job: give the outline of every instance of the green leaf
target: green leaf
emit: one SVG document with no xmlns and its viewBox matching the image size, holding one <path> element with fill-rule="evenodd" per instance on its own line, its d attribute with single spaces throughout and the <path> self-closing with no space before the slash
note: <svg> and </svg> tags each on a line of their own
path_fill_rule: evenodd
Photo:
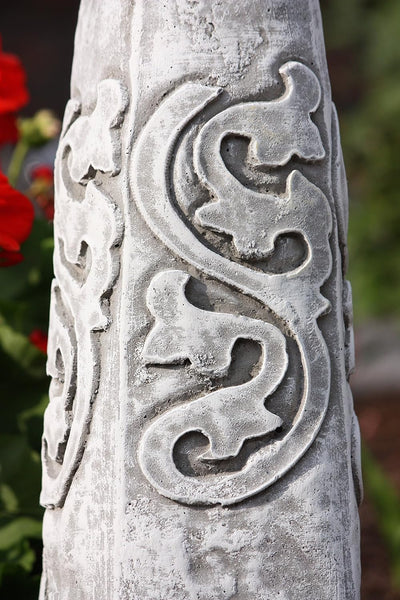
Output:
<svg viewBox="0 0 400 600">
<path fill-rule="evenodd" d="M 3 322 L 0 316 L 0 346 L 5 353 L 17 363 L 23 369 L 31 376 L 37 378 L 45 378 L 45 356 L 31 343 L 27 337 L 15 331 L 8 325 Z"/>
<path fill-rule="evenodd" d="M 390 554 L 392 576 L 394 585 L 400 590 L 400 499 L 394 487 L 371 453 L 363 446 L 362 454 L 363 466 L 363 476 L 365 487 L 375 507 L 380 530 Z"/>
<path fill-rule="evenodd" d="M 4 514 L 11 513 L 15 513 L 18 508 L 18 500 L 16 496 L 10 487 L 3 483 L 0 486 L 0 501 L 1 513 L 4 509 Z"/>
<path fill-rule="evenodd" d="M 37 219 L 34 222 L 31 233 L 27 240 L 22 245 L 22 252 L 24 256 L 24 260 L 20 263 L 11 267 L 0 269 L 0 300 L 9 300 L 24 299 L 31 300 L 31 293 L 40 294 L 46 299 L 45 307 L 48 307 L 48 301 L 50 286 L 53 275 L 52 261 L 53 235 L 53 229 L 52 224 L 46 221 Z"/>
<path fill-rule="evenodd" d="M 2 434 L 0 437 L 0 473 L 1 483 L 9 486 L 18 502 L 18 513 L 26 515 L 40 517 L 42 510 L 39 506 L 39 501 L 41 474 L 40 457 L 36 452 L 32 451 L 23 435 L 10 435 Z"/>
<path fill-rule="evenodd" d="M 27 517 L 19 517 L 11 520 L 7 523 L 3 525 L 0 524 L 0 551 L 6 550 L 19 543 L 26 538 L 36 538 L 41 539 L 42 525 L 40 520 Z"/>
</svg>

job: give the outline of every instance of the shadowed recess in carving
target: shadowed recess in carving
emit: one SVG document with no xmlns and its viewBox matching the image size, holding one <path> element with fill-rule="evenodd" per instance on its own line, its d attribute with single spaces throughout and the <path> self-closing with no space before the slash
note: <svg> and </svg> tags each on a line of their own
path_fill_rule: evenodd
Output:
<svg viewBox="0 0 400 600">
<path fill-rule="evenodd" d="M 258 439 L 245 440 L 238 456 L 223 460 L 208 460 L 204 458 L 210 446 L 208 438 L 197 430 L 186 433 L 176 442 L 173 452 L 173 457 L 177 468 L 184 474 L 188 476 L 203 476 L 240 470 L 245 464 L 251 453 L 267 443 L 271 436 L 276 432 L 281 432 L 281 426 L 273 432 Z M 262 349 L 259 343 L 246 339 L 239 339 L 235 343 L 231 352 L 231 362 L 227 375 L 219 380 L 219 387 L 240 386 L 254 378 L 259 372 L 262 365 Z"/>
<path fill-rule="evenodd" d="M 253 267 L 259 269 L 264 272 L 275 274 L 281 274 L 290 272 L 299 268 L 309 257 L 309 253 L 306 242 L 301 234 L 296 232 L 292 232 L 285 234 L 280 234 L 275 238 L 274 249 L 270 256 L 266 258 L 253 259 L 252 263 Z"/>
<path fill-rule="evenodd" d="M 63 239 L 59 237 L 58 242 L 60 258 L 61 262 L 68 271 L 70 275 L 80 286 L 84 285 L 91 268 L 91 253 L 90 248 L 86 242 L 82 241 L 81 243 L 77 262 L 75 263 L 68 261 L 65 255 L 64 244 Z"/>
<path fill-rule="evenodd" d="M 211 300 L 209 296 L 209 292 L 205 283 L 196 278 L 192 277 L 188 280 L 185 289 L 185 295 L 189 302 L 193 305 L 203 310 L 210 311 L 214 311 L 214 307 Z"/>
<path fill-rule="evenodd" d="M 238 456 L 223 460 L 205 460 L 201 457 L 210 448 L 208 437 L 198 431 L 190 431 L 177 440 L 173 450 L 173 458 L 177 469 L 187 476 L 194 477 L 202 477 L 229 472 L 239 471 L 244 467 L 251 456 L 272 441 L 281 439 L 290 428 L 297 413 L 302 392 L 302 381 L 303 375 L 296 345 L 294 340 L 287 339 L 290 360 L 286 374 L 280 385 L 267 399 L 268 408 L 274 405 L 275 411 L 279 411 L 282 421 L 282 425 L 269 434 L 244 441 Z M 213 388 L 218 389 L 229 386 L 238 386 L 254 378 L 259 371 L 262 363 L 262 350 L 259 344 L 251 340 L 238 338 L 231 351 L 231 363 L 226 375 L 213 380 Z M 206 288 L 204 284 L 191 277 L 186 287 L 186 292 L 190 286 L 197 300 L 199 290 Z M 205 304 L 212 308 L 205 289 L 203 289 L 202 296 L 200 303 L 203 310 L 207 310 Z M 188 360 L 178 365 L 162 365 L 167 368 L 182 369 L 185 364 L 189 364 Z M 157 415 L 152 410 L 151 418 Z"/>
<path fill-rule="evenodd" d="M 282 179 L 282 167 L 271 166 L 263 164 L 257 166 L 251 162 L 249 147 L 251 139 L 247 137 L 235 135 L 227 135 L 221 140 L 220 153 L 222 158 L 227 169 L 242 185 L 248 189 L 266 194 L 272 191 L 278 194 L 284 191 L 284 187 Z"/>
<path fill-rule="evenodd" d="M 266 322 L 276 326 L 286 336 L 292 336 L 291 330 L 284 321 L 267 306 L 255 298 L 248 295 L 244 296 L 238 292 L 235 288 L 222 283 L 214 278 L 211 278 L 197 272 L 193 273 L 185 287 L 185 296 L 190 303 L 198 308 L 207 311 L 227 313 L 234 315 L 241 314 L 250 318 Z"/>
<path fill-rule="evenodd" d="M 238 252 L 233 242 L 233 236 L 225 232 L 201 226 L 195 216 L 196 211 L 210 200 L 192 167 L 193 154 L 194 130 L 186 132 L 177 150 L 177 160 L 174 166 L 176 173 L 174 178 L 176 185 L 175 193 L 178 205 L 191 225 L 214 250 L 224 256 L 229 256 L 232 260 L 243 263 L 243 259 Z M 220 152 L 226 167 L 234 177 L 238 179 L 242 185 L 249 189 L 267 195 L 272 191 L 277 194 L 281 194 L 285 191 L 282 185 L 281 168 L 261 166 L 252 167 L 248 160 L 250 138 L 228 135 L 222 140 Z M 290 271 L 297 268 L 305 260 L 307 251 L 305 242 L 301 235 L 289 233 L 279 235 L 276 239 L 274 249 L 270 257 L 262 259 L 255 258 L 248 263 L 254 269 L 269 273 L 281 273 Z M 187 158 L 187 165 L 185 165 L 181 155 Z M 289 175 L 291 168 L 287 167 L 285 171 Z"/>
<path fill-rule="evenodd" d="M 49 393 L 50 401 L 46 411 L 44 434 L 44 459 L 54 477 L 57 473 L 57 465 L 62 465 L 66 445 L 69 437 L 72 418 L 73 403 L 76 395 L 77 367 L 76 340 L 73 325 L 73 320 L 62 299 L 60 289 L 54 280 L 52 288 L 52 300 L 50 315 L 50 325 L 52 333 L 49 339 L 48 348 L 47 373 L 52 377 Z"/>
<path fill-rule="evenodd" d="M 295 271 L 305 263 L 309 257 L 309 249 L 303 236 L 299 233 L 293 232 L 277 235 L 274 241 L 274 246 L 269 256 L 261 258 L 255 257 L 248 257 L 245 263 L 239 255 L 234 246 L 232 240 L 232 235 L 222 232 L 209 230 L 199 227 L 198 231 L 203 234 L 205 240 L 207 240 L 212 248 L 222 256 L 229 256 L 231 260 L 240 264 L 245 264 L 253 270 L 269 274 L 283 274 Z"/>
<path fill-rule="evenodd" d="M 71 176 L 68 164 L 69 162 L 69 156 L 71 152 L 71 148 L 68 146 L 63 147 L 63 153 L 60 159 L 61 164 L 59 165 L 60 177 L 62 178 L 63 186 L 68 192 L 69 197 L 73 199 L 76 202 L 80 202 L 84 201 L 87 182 L 83 185 L 74 181 Z M 61 203 L 60 202 L 57 196 L 55 197 L 56 205 L 56 211 Z M 61 154 L 61 149 L 59 151 Z"/>
<path fill-rule="evenodd" d="M 55 365 L 57 373 L 57 376 L 53 377 L 50 386 L 50 394 L 54 396 L 61 396 L 65 382 L 65 368 L 64 363 L 61 352 L 59 348 L 57 348 L 55 356 Z"/>
</svg>

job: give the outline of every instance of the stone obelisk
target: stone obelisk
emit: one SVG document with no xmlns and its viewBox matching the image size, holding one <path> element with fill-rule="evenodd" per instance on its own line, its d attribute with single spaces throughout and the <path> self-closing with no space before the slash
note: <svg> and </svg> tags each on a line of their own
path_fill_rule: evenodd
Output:
<svg viewBox="0 0 400 600">
<path fill-rule="evenodd" d="M 350 287 L 344 279 L 346 267 L 347 194 L 335 111 L 332 105 L 318 0 L 106 0 L 82 0 L 77 31 L 71 90 L 56 164 L 55 275 L 52 293 L 48 370 L 52 380 L 43 436 L 44 567 L 41 600 L 357 600 L 359 596 L 359 541 L 357 503 L 360 493 L 358 430 L 347 380 L 352 368 L 351 307 Z"/>
</svg>

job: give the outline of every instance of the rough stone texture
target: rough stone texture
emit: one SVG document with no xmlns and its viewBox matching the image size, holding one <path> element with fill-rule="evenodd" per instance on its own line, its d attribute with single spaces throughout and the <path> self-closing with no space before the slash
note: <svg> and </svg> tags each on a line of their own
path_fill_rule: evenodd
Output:
<svg viewBox="0 0 400 600">
<path fill-rule="evenodd" d="M 351 291 L 344 279 L 346 264 L 347 194 L 335 112 L 332 107 L 317 0 L 254 0 L 248 1 L 158 0 L 83 0 L 78 24 L 72 84 L 57 161 L 54 281 L 50 331 L 49 372 L 52 376 L 51 399 L 45 418 L 42 503 L 48 507 L 44 524 L 45 548 L 41 600 L 195 600 L 351 600 L 359 598 L 359 553 L 357 501 L 361 494 L 358 435 L 347 379 L 352 368 Z"/>
</svg>

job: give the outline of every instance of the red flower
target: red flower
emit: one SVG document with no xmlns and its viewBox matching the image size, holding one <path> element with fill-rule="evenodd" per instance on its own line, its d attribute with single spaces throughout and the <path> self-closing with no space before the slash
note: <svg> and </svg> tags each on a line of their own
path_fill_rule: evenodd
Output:
<svg viewBox="0 0 400 600">
<path fill-rule="evenodd" d="M 1 249 L 0 250 L 0 267 L 5 267 L 12 266 L 19 263 L 23 260 L 23 255 L 19 252 L 15 252 L 5 251 Z"/>
<path fill-rule="evenodd" d="M 0 114 L 0 145 L 8 143 L 17 143 L 19 136 L 19 134 L 16 123 L 16 116 L 14 113 Z"/>
<path fill-rule="evenodd" d="M 22 256 L 20 252 L 20 244 L 27 239 L 31 231 L 34 215 L 34 210 L 32 204 L 23 194 L 11 187 L 6 177 L 0 172 L 0 266 L 9 266 L 22 260 Z"/>
<path fill-rule="evenodd" d="M 1 39 L 0 37 L 0 113 L 14 113 L 27 104 L 29 97 L 26 87 L 26 75 L 20 60 L 16 56 L 2 52 Z"/>
<path fill-rule="evenodd" d="M 34 203 L 39 206 L 43 214 L 48 221 L 53 221 L 54 217 L 54 176 L 53 169 L 47 165 L 38 165 L 32 170 L 30 175 L 32 182 L 30 187 L 27 193 Z"/>
<path fill-rule="evenodd" d="M 46 181 L 49 183 L 53 183 L 54 173 L 53 175 L 53 170 L 50 166 L 46 165 L 39 165 L 32 170 L 30 175 L 32 180 L 41 179 Z"/>
<path fill-rule="evenodd" d="M 28 103 L 29 95 L 26 86 L 26 77 L 24 69 L 20 61 L 16 56 L 2 52 L 1 37 L 0 40 L 0 136 L 0 144 L 10 142 L 14 142 L 18 139 L 18 134 L 16 126 L 16 112 Z"/>
<path fill-rule="evenodd" d="M 37 348 L 42 352 L 47 355 L 47 349 L 48 337 L 43 331 L 39 329 L 35 329 L 30 333 L 29 338 L 30 342 Z"/>
<path fill-rule="evenodd" d="M 44 214 L 46 218 L 49 222 L 54 221 L 55 210 L 54 209 L 54 202 L 53 204 L 49 204 L 44 207 L 43 210 Z"/>
</svg>

